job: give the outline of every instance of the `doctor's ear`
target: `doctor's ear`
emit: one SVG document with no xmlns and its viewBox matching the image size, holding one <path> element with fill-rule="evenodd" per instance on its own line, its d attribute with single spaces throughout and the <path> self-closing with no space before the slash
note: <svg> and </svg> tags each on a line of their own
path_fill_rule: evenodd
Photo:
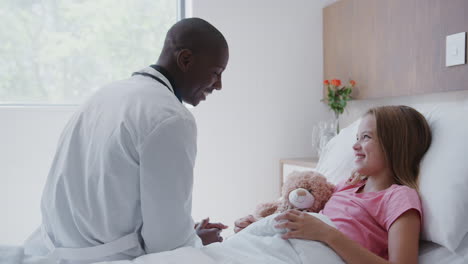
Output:
<svg viewBox="0 0 468 264">
<path fill-rule="evenodd" d="M 187 72 L 190 67 L 193 63 L 194 58 L 193 53 L 191 50 L 187 49 L 183 49 L 177 52 L 177 64 L 181 71 L 183 72 Z"/>
</svg>

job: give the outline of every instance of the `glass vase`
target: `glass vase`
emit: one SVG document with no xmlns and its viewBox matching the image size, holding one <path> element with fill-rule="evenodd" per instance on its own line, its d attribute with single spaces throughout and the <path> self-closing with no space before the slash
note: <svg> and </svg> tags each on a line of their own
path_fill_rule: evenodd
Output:
<svg viewBox="0 0 468 264">
<path fill-rule="evenodd" d="M 319 122 L 313 127 L 312 134 L 312 145 L 314 152 L 314 156 L 317 155 L 317 157 L 320 157 L 326 146 L 331 139 L 335 136 L 336 136 L 336 124 L 335 120 L 330 120 L 328 121 L 323 121 Z"/>
<path fill-rule="evenodd" d="M 337 112 L 335 112 L 334 127 L 335 127 L 336 135 L 338 135 L 340 130 L 339 123 L 339 113 Z"/>
</svg>

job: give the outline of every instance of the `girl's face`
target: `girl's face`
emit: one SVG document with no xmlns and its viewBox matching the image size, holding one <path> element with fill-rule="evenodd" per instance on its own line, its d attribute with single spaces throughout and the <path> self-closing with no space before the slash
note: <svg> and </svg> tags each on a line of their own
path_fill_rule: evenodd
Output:
<svg viewBox="0 0 468 264">
<path fill-rule="evenodd" d="M 359 174 L 369 176 L 374 176 L 386 172 L 389 168 L 385 158 L 384 153 L 380 145 L 377 133 L 376 125 L 376 121 L 374 115 L 369 114 L 364 116 L 359 126 L 356 143 L 353 146 L 354 151 L 355 155 L 355 162 L 356 170 Z"/>
</svg>

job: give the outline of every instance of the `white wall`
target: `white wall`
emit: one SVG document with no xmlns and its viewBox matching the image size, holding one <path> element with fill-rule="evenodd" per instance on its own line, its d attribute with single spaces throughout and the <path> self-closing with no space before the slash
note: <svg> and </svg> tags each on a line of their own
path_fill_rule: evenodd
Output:
<svg viewBox="0 0 468 264">
<path fill-rule="evenodd" d="M 223 32 L 230 45 L 230 59 L 227 71 L 223 75 L 223 90 L 210 96 L 207 101 L 192 110 L 198 122 L 198 154 L 195 176 L 193 216 L 197 220 L 209 215 L 213 221 L 220 221 L 232 226 L 235 219 L 252 212 L 256 204 L 278 198 L 279 184 L 279 158 L 311 155 L 311 128 L 316 121 L 331 118 L 331 112 L 319 101 L 322 96 L 322 5 L 331 1 L 237 0 L 228 1 L 210 0 L 192 0 L 192 15 L 208 20 Z M 0 209 L 2 213 L 0 220 L 0 244 L 20 244 L 40 222 L 40 199 L 42 190 L 61 130 L 73 111 L 75 107 L 36 107 L 32 108 L 0 108 L 0 181 Z"/>
<path fill-rule="evenodd" d="M 55 150 L 60 133 L 67 120 L 73 111 L 75 107 L 58 107 L 0 107 L 0 122 L 1 126 L 0 133 L 0 207 L 1 212 L 0 223 L 0 244 L 20 245 L 28 235 L 41 224 L 40 201 L 42 191 Z"/>
<path fill-rule="evenodd" d="M 204 103 L 193 109 L 198 125 L 198 140 L 199 152 L 196 165 L 193 215 L 196 221 L 209 215 L 213 221 L 222 221 L 232 228 L 234 220 L 252 212 L 258 203 L 270 201 L 278 198 L 279 186 L 279 158 L 296 157 L 311 155 L 311 130 L 315 121 L 331 118 L 331 114 L 321 101 L 322 95 L 322 10 L 323 2 L 304 0 L 287 1 L 281 0 L 242 0 L 230 1 L 208 0 L 192 0 L 192 16 L 205 19 L 213 24 L 225 35 L 230 47 L 230 59 L 227 70 L 223 75 L 224 83 L 222 91 L 213 95 Z"/>
</svg>

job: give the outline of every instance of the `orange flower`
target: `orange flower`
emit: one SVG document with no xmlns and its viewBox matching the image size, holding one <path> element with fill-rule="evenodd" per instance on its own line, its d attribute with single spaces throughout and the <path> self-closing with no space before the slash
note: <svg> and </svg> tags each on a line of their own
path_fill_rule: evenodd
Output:
<svg viewBox="0 0 468 264">
<path fill-rule="evenodd" d="M 325 80 L 324 83 L 324 85 L 329 85 L 330 84 L 329 80 Z"/>
<path fill-rule="evenodd" d="M 341 81 L 339 79 L 335 79 L 331 81 L 331 84 L 338 87 L 339 86 L 341 85 Z"/>
<path fill-rule="evenodd" d="M 351 80 L 350 83 L 353 88 L 356 84 L 357 83 L 353 80 Z"/>
</svg>

